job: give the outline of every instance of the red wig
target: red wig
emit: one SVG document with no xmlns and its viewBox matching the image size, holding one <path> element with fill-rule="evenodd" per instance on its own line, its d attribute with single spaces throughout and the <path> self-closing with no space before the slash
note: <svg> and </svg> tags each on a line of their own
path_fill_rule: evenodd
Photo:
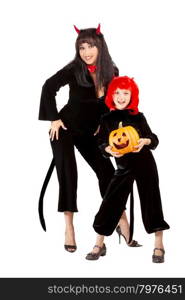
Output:
<svg viewBox="0 0 185 300">
<path fill-rule="evenodd" d="M 116 110 L 116 108 L 113 99 L 114 92 L 115 92 L 117 88 L 122 89 L 126 89 L 131 91 L 131 98 L 130 102 L 126 108 L 127 109 L 128 109 L 131 114 L 138 114 L 139 94 L 139 90 L 137 85 L 133 79 L 134 78 L 130 78 L 127 76 L 124 76 L 120 77 L 114 77 L 112 81 L 110 83 L 108 87 L 107 95 L 105 99 L 105 104 L 112 110 Z"/>
</svg>

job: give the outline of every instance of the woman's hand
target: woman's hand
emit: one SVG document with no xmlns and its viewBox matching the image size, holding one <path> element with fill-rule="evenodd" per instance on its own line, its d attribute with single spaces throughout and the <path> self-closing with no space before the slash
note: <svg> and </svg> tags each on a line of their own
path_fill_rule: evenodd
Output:
<svg viewBox="0 0 185 300">
<path fill-rule="evenodd" d="M 132 152 L 136 153 L 141 151 L 140 150 L 143 148 L 144 145 L 149 145 L 151 143 L 151 139 L 147 138 L 141 138 L 140 140 L 139 138 L 138 145 L 133 147 L 137 149 L 136 150 Z"/>
<path fill-rule="evenodd" d="M 124 155 L 122 154 L 121 154 L 118 152 L 116 152 L 112 151 L 112 146 L 107 146 L 105 149 L 106 152 L 110 154 L 114 157 L 118 158 L 122 156 Z"/>
<path fill-rule="evenodd" d="M 62 121 L 63 120 L 58 119 L 60 120 L 52 121 L 51 123 L 51 127 L 49 133 L 50 139 L 53 141 L 56 136 L 56 140 L 58 140 L 59 134 L 59 130 L 61 126 L 64 130 L 68 130 L 67 129 Z"/>
</svg>

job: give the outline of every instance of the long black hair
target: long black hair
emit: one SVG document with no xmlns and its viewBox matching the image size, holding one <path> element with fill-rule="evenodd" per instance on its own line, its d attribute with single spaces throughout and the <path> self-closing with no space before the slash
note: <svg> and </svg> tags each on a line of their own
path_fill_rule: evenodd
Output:
<svg viewBox="0 0 185 300">
<path fill-rule="evenodd" d="M 87 87 L 92 85 L 92 82 L 88 81 L 89 72 L 85 63 L 81 58 L 79 52 L 79 48 L 82 43 L 87 43 L 98 48 L 98 54 L 96 66 L 97 67 L 96 72 L 96 84 L 97 89 L 103 87 L 107 88 L 108 85 L 114 76 L 118 76 L 118 70 L 111 57 L 109 53 L 108 48 L 102 33 L 97 33 L 95 28 L 89 28 L 87 29 L 82 29 L 79 33 L 75 44 L 76 52 L 75 58 L 72 62 L 75 66 L 76 74 L 76 78 L 79 84 Z"/>
</svg>

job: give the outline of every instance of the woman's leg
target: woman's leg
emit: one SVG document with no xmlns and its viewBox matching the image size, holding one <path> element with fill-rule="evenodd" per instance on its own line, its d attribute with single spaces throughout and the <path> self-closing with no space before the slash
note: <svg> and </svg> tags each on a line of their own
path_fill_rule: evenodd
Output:
<svg viewBox="0 0 185 300">
<path fill-rule="evenodd" d="M 74 150 L 74 146 L 73 137 L 68 130 L 60 129 L 59 135 L 59 139 L 51 142 L 51 145 L 57 172 L 57 174 L 59 185 L 59 195 L 58 210 L 62 212 L 66 211 L 77 212 L 77 201 L 76 203 L 77 197 L 77 168 L 75 155 Z"/>
<path fill-rule="evenodd" d="M 130 233 L 128 219 L 127 220 L 126 212 L 124 211 L 121 216 L 120 221 L 119 219 L 119 224 L 121 231 L 125 238 L 128 244 Z"/>
<path fill-rule="evenodd" d="M 74 150 L 73 137 L 67 129 L 67 131 L 60 129 L 59 135 L 59 139 L 51 142 L 52 149 L 56 167 L 58 180 L 59 184 L 59 194 L 58 211 L 64 212 L 65 224 L 66 224 L 65 229 L 65 244 L 64 246 L 67 251 L 74 252 L 76 249 L 75 235 L 73 223 L 73 218 L 74 212 L 77 212 L 77 169 L 75 155 Z M 69 247 L 73 245 L 75 247 Z"/>
<path fill-rule="evenodd" d="M 65 230 L 65 243 L 66 247 L 70 245 L 71 246 L 76 246 L 75 235 L 73 223 L 73 219 L 74 213 L 69 211 L 64 211 L 65 225 L 66 225 Z M 73 252 L 76 250 L 76 247 L 68 247 L 68 251 Z"/>
<path fill-rule="evenodd" d="M 96 137 L 86 135 L 88 136 L 75 137 L 75 145 L 78 150 L 82 156 L 94 171 L 98 179 L 100 192 L 102 197 L 104 196 L 109 183 L 112 178 L 114 174 L 114 168 L 110 159 L 104 158 L 99 149 L 97 143 Z"/>
</svg>

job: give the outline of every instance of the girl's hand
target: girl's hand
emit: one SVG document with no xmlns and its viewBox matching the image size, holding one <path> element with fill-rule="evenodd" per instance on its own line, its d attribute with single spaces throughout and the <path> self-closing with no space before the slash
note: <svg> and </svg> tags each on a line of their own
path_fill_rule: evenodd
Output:
<svg viewBox="0 0 185 300">
<path fill-rule="evenodd" d="M 67 129 L 62 121 L 63 120 L 58 119 L 60 120 L 52 121 L 51 123 L 51 127 L 49 133 L 50 139 L 53 141 L 56 136 L 56 140 L 58 140 L 59 134 L 59 130 L 61 126 L 64 130 L 68 130 Z"/>
<path fill-rule="evenodd" d="M 140 140 L 139 138 L 138 145 L 133 148 L 136 148 L 135 152 L 134 150 L 133 152 L 135 153 L 140 152 L 140 151 L 143 147 L 145 145 L 149 145 L 151 143 L 151 139 L 147 138 L 141 138 Z"/>
<path fill-rule="evenodd" d="M 122 156 L 124 155 L 122 154 L 121 154 L 118 152 L 113 152 L 112 150 L 112 146 L 107 146 L 105 149 L 106 152 L 110 154 L 114 157 L 118 158 Z"/>
<path fill-rule="evenodd" d="M 100 128 L 100 124 L 94 134 L 95 137 L 99 132 Z"/>
</svg>

